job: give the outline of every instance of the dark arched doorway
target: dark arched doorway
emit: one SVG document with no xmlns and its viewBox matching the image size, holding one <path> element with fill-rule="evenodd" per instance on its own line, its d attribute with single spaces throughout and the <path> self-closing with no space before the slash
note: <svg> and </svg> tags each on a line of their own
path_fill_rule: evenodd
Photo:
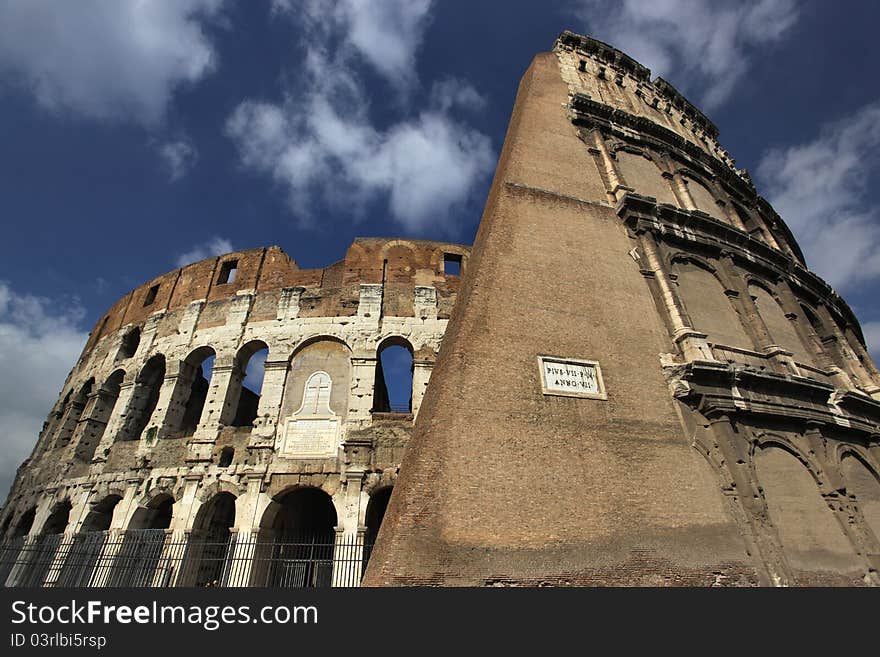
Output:
<svg viewBox="0 0 880 657">
<path fill-rule="evenodd" d="M 199 509 L 188 543 L 184 571 L 177 585 L 202 587 L 209 586 L 218 586 L 224 583 L 225 570 L 229 548 L 231 529 L 235 523 L 235 496 L 227 492 L 221 492 L 214 496 Z"/>
<path fill-rule="evenodd" d="M 65 587 L 88 587 L 94 578 L 111 565 L 102 558 L 108 531 L 110 527 L 114 511 L 121 499 L 119 495 L 111 494 L 93 504 L 74 539 L 64 561 L 58 580 L 57 585 Z"/>
<path fill-rule="evenodd" d="M 331 498 L 324 491 L 314 488 L 299 488 L 282 495 L 274 500 L 264 515 L 264 535 L 270 540 L 272 547 L 270 563 L 266 575 L 266 585 L 277 587 L 329 587 L 332 582 L 333 560 L 336 534 L 337 514 Z"/>
<path fill-rule="evenodd" d="M 133 515 L 113 563 L 107 586 L 124 587 L 145 587 L 155 585 L 166 585 L 173 575 L 172 566 L 164 564 L 162 573 L 156 572 L 165 547 L 168 529 L 171 522 L 174 500 L 169 494 L 163 494 L 154 498 L 144 507 L 139 507 Z"/>
<path fill-rule="evenodd" d="M 69 521 L 69 517 L 72 506 L 70 500 L 65 500 L 55 505 L 37 537 L 22 548 L 26 552 L 24 566 L 16 579 L 16 586 L 24 586 L 37 587 L 42 586 L 49 575 L 55 559 L 55 555 Z"/>
</svg>

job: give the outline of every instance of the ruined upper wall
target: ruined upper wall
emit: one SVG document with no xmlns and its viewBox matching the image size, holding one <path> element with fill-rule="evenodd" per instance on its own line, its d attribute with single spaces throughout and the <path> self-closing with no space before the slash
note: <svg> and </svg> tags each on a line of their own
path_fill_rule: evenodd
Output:
<svg viewBox="0 0 880 657">
<path fill-rule="evenodd" d="M 98 321 L 91 332 L 83 356 L 88 355 L 101 338 L 127 326 L 139 326 L 157 312 L 169 313 L 183 309 L 194 301 L 205 301 L 207 305 L 230 300 L 240 293 L 253 293 L 266 299 L 266 304 L 258 304 L 252 320 L 274 318 L 280 292 L 286 288 L 302 288 L 300 316 L 344 316 L 356 314 L 360 284 L 385 284 L 386 296 L 385 312 L 390 315 L 412 316 L 413 286 L 435 286 L 442 314 L 448 314 L 461 277 L 444 275 L 444 254 L 460 255 L 465 262 L 470 251 L 468 246 L 431 241 L 373 238 L 358 238 L 348 248 L 344 259 L 324 268 L 301 269 L 294 260 L 278 246 L 238 251 L 196 262 L 151 279 L 117 301 Z M 234 280 L 221 283 L 224 264 L 234 262 L 236 266 Z M 265 305 L 265 313 L 261 313 L 259 305 Z"/>
<path fill-rule="evenodd" d="M 691 186 L 696 208 L 733 224 L 740 229 L 754 235 L 757 225 L 771 237 L 761 238 L 804 265 L 804 257 L 789 228 L 765 199 L 758 194 L 747 171 L 737 168 L 735 161 L 719 142 L 719 129 L 671 84 L 659 77 L 652 80 L 650 70 L 619 50 L 596 39 L 565 31 L 558 37 L 553 50 L 560 62 L 560 72 L 569 89 L 572 120 L 579 125 L 600 125 L 607 138 L 615 133 L 649 142 L 655 153 L 673 153 L 669 168 L 671 174 L 683 165 L 686 169 L 684 177 L 697 184 Z M 709 199 L 710 208 L 701 206 L 699 195 Z"/>
</svg>

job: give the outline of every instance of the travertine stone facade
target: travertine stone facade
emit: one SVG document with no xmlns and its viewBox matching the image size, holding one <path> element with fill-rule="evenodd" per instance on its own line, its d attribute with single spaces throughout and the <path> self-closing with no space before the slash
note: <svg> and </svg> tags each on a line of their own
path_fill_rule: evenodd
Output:
<svg viewBox="0 0 880 657">
<path fill-rule="evenodd" d="M 880 374 L 867 352 L 858 321 L 843 299 L 809 269 L 790 231 L 718 142 L 717 128 L 667 82 L 607 43 L 565 32 L 550 53 L 538 54 L 523 78 L 464 284 L 364 583 L 374 584 L 536 585 L 540 584 L 709 585 L 879 584 L 880 576 Z M 548 395 L 536 363 L 539 356 L 599 362 L 607 398 Z"/>
<path fill-rule="evenodd" d="M 234 531 L 239 535 L 267 527 L 267 510 L 289 491 L 309 487 L 325 493 L 336 513 L 336 531 L 342 538 L 363 535 L 371 494 L 393 485 L 414 418 L 418 412 L 459 286 L 460 276 L 444 274 L 444 258 L 453 257 L 467 265 L 469 249 L 460 245 L 408 240 L 357 239 L 341 261 L 323 269 L 302 270 L 278 246 L 242 251 L 195 263 L 151 280 L 121 299 L 99 320 L 46 422 L 31 457 L 21 466 L 0 519 L 5 538 L 62 534 L 70 539 L 95 527 L 96 517 L 109 514 L 100 529 L 113 532 L 150 527 L 159 501 L 171 501 L 172 516 L 163 528 L 183 535 L 199 525 L 200 510 L 221 492 L 234 496 Z M 389 343 L 406 347 L 414 355 L 411 407 L 392 411 L 374 400 L 379 352 Z M 250 358 L 267 351 L 261 395 L 242 384 Z M 208 384 L 202 363 L 213 357 Z"/>
</svg>

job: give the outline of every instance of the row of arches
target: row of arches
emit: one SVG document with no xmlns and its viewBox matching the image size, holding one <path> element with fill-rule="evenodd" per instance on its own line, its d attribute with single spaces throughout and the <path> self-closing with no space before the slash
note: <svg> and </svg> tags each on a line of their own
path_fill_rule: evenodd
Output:
<svg viewBox="0 0 880 657">
<path fill-rule="evenodd" d="M 90 462 L 115 413 L 124 414 L 112 441 L 139 440 L 142 436 L 150 443 L 161 437 L 185 437 L 193 435 L 200 425 L 212 422 L 225 426 L 251 427 L 258 416 L 269 346 L 261 340 L 253 340 L 242 346 L 236 353 L 219 410 L 205 407 L 215 369 L 216 351 L 210 346 L 197 347 L 178 365 L 174 387 L 162 426 L 149 426 L 159 401 L 161 390 L 169 373 L 164 354 L 155 354 L 147 360 L 134 379 L 126 408 L 116 408 L 126 376 L 124 368 L 117 369 L 95 390 L 95 378 L 90 378 L 75 393 L 69 390 L 45 432 L 43 443 L 46 449 L 65 448 L 77 432 L 79 436 L 74 453 L 77 461 Z M 336 414 L 344 416 L 347 410 L 347 394 L 351 363 L 351 350 L 342 340 L 330 337 L 317 337 L 306 342 L 290 357 L 281 410 L 282 415 L 291 415 L 303 400 L 305 380 L 315 371 L 326 371 L 337 384 L 332 405 Z M 378 344 L 375 372 L 373 412 L 412 412 L 412 391 L 414 359 L 412 345 L 404 338 L 392 336 Z"/>
<path fill-rule="evenodd" d="M 847 508 L 847 500 L 855 501 L 861 521 L 857 526 L 864 529 L 875 546 L 880 546 L 880 477 L 857 451 L 846 450 L 840 455 L 838 464 L 849 496 L 841 501 L 821 475 L 822 470 L 789 442 L 774 436 L 764 436 L 754 448 L 752 458 L 755 474 L 787 562 L 798 584 L 816 584 L 817 572 L 830 583 L 862 578 L 858 557 L 861 538 L 850 520 L 852 509 Z"/>
<path fill-rule="evenodd" d="M 680 167 L 673 172 L 666 172 L 664 167 L 654 155 L 645 150 L 626 144 L 617 144 L 611 148 L 611 155 L 616 164 L 618 176 L 623 184 L 633 189 L 640 195 L 655 197 L 658 203 L 664 203 L 687 209 L 691 206 L 727 223 L 731 224 L 772 247 L 779 248 L 779 242 L 773 232 L 768 228 L 768 222 L 756 211 L 751 211 L 711 184 L 702 176 L 687 168 Z"/>
<path fill-rule="evenodd" d="M 676 253 L 670 257 L 670 271 L 681 302 L 693 328 L 706 334 L 709 343 L 752 351 L 761 351 L 771 344 L 790 352 L 796 363 L 820 370 L 836 367 L 848 373 L 859 384 L 869 384 L 870 374 L 853 370 L 855 348 L 848 337 L 835 338 L 834 334 L 837 327 L 822 319 L 820 311 L 787 289 L 777 291 L 778 287 L 750 275 L 729 274 L 706 259 L 693 254 Z"/>
<path fill-rule="evenodd" d="M 159 493 L 134 512 L 122 537 L 111 537 L 108 532 L 120 495 L 109 495 L 94 504 L 67 547 L 60 540 L 70 521 L 71 504 L 68 499 L 57 504 L 34 540 L 11 559 L 5 554 L 0 569 L 1 582 L 8 579 L 13 565 L 19 565 L 11 585 L 38 586 L 48 583 L 58 586 L 109 586 L 114 587 L 247 585 L 281 587 L 329 587 L 340 562 L 352 561 L 351 555 L 339 556 L 336 551 L 356 546 L 360 572 L 365 566 L 389 502 L 391 487 L 374 490 L 366 506 L 364 539 L 356 542 L 339 542 L 337 509 L 331 497 L 322 489 L 300 486 L 277 494 L 265 509 L 255 535 L 243 541 L 236 531 L 236 495 L 227 491 L 218 492 L 200 506 L 184 541 L 170 533 L 175 502 L 171 493 Z M 12 537 L 23 538 L 28 531 L 27 522 L 33 523 L 34 511 L 24 513 Z"/>
</svg>

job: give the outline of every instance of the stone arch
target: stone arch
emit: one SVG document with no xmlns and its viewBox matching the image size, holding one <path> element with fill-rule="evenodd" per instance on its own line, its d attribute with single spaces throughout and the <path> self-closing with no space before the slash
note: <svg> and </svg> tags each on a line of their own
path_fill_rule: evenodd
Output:
<svg viewBox="0 0 880 657">
<path fill-rule="evenodd" d="M 94 394 L 94 401 L 86 419 L 86 423 L 75 449 L 74 455 L 77 460 L 88 463 L 94 458 L 95 451 L 103 436 L 115 408 L 126 373 L 121 369 L 117 369 L 110 375 Z"/>
<path fill-rule="evenodd" d="M 176 584 L 201 587 L 218 585 L 222 582 L 230 545 L 231 529 L 235 526 L 236 506 L 236 495 L 229 491 L 220 491 L 210 497 L 198 510 L 194 519 L 182 567 L 182 572 Z"/>
<path fill-rule="evenodd" d="M 124 441 L 139 440 L 141 435 L 147 427 L 158 402 L 160 390 L 165 377 L 166 369 L 166 363 L 164 354 L 156 354 L 149 358 L 135 379 L 132 395 L 125 412 L 126 416 L 123 425 L 116 439 Z"/>
<path fill-rule="evenodd" d="M 689 170 L 680 170 L 681 179 L 687 187 L 690 196 L 697 210 L 704 212 L 717 219 L 722 219 L 722 214 L 718 205 L 718 195 L 711 184 L 707 184 L 702 177 Z M 726 224 L 726 218 L 724 220 Z"/>
<path fill-rule="evenodd" d="M 164 430 L 164 436 L 192 436 L 201 422 L 210 385 L 216 353 L 211 346 L 203 345 L 191 351 L 180 364 L 175 389 L 172 395 L 171 408 L 168 413 Z"/>
<path fill-rule="evenodd" d="M 70 520 L 70 513 L 72 509 L 72 504 L 69 498 L 64 498 L 52 504 L 52 509 L 50 513 L 43 523 L 39 531 L 39 536 L 57 535 L 65 532 Z"/>
<path fill-rule="evenodd" d="M 776 530 L 787 561 L 798 584 L 849 584 L 862 575 L 854 547 L 842 528 L 834 513 L 821 494 L 820 482 L 805 456 L 798 450 L 793 449 L 790 443 L 776 436 L 764 436 L 752 451 L 752 465 L 767 506 L 770 518 Z"/>
<path fill-rule="evenodd" d="M 293 416 L 302 405 L 306 382 L 317 371 L 325 372 L 331 379 L 332 387 L 329 405 L 333 414 L 343 417 L 347 415 L 351 374 L 351 347 L 343 340 L 333 335 L 316 335 L 302 341 L 292 353 L 285 381 L 280 415 L 282 419 Z"/>
<path fill-rule="evenodd" d="M 748 290 L 769 333 L 771 338 L 775 344 L 791 352 L 796 360 L 811 366 L 816 366 L 815 356 L 804 342 L 795 324 L 796 318 L 787 315 L 777 295 L 772 291 L 772 287 L 754 277 L 748 277 Z"/>
<path fill-rule="evenodd" d="M 36 506 L 31 506 L 21 514 L 15 523 L 11 538 L 25 537 L 31 532 L 36 515 Z"/>
<path fill-rule="evenodd" d="M 398 335 L 390 335 L 381 340 L 377 347 L 373 402 L 373 412 L 412 412 L 414 349 L 412 343 L 407 339 Z"/>
<path fill-rule="evenodd" d="M 144 496 L 147 500 L 136 508 L 129 518 L 123 540 L 109 574 L 108 585 L 119 587 L 137 587 L 150 586 L 156 583 L 164 585 L 170 581 L 171 573 L 166 569 L 162 572 L 158 572 L 158 567 L 167 539 L 167 531 L 171 524 L 175 499 L 172 493 L 166 487 L 159 487 Z"/>
<path fill-rule="evenodd" d="M 107 531 L 111 526 L 114 512 L 122 498 L 121 494 L 110 493 L 101 497 L 90 505 L 89 511 L 74 538 L 58 575 L 57 585 L 67 587 L 87 587 L 97 574 L 95 571 L 101 556 L 107 535 Z"/>
<path fill-rule="evenodd" d="M 676 257 L 673 261 L 673 269 L 676 276 L 676 283 L 681 300 L 695 329 L 707 334 L 709 342 L 723 345 L 753 350 L 754 346 L 745 329 L 740 316 L 732 304 L 724 286 L 714 267 L 704 260 L 692 255 Z"/>
<path fill-rule="evenodd" d="M 844 479 L 848 495 L 855 500 L 866 523 L 873 533 L 875 538 L 880 542 L 880 475 L 867 458 L 852 447 L 842 450 L 840 457 L 840 463 L 841 473 Z"/>
<path fill-rule="evenodd" d="M 227 394 L 227 401 L 224 407 L 229 409 L 229 418 L 224 417 L 221 421 L 226 421 L 233 426 L 252 426 L 254 421 L 257 417 L 259 404 L 262 393 L 262 387 L 265 375 L 265 363 L 269 355 L 269 346 L 262 340 L 257 339 L 249 341 L 240 347 L 234 358 L 233 373 Z"/>
<path fill-rule="evenodd" d="M 270 540 L 267 567 L 253 573 L 252 577 L 270 586 L 297 587 L 329 587 L 332 579 L 338 512 L 333 498 L 324 490 L 309 486 L 293 486 L 284 489 L 274 497 L 264 512 L 260 524 L 263 540 Z"/>
<path fill-rule="evenodd" d="M 76 396 L 70 399 L 65 412 L 62 418 L 61 424 L 55 436 L 53 448 L 63 448 L 68 446 L 81 419 L 93 389 L 95 382 L 94 377 L 90 377 L 80 386 Z"/>
<path fill-rule="evenodd" d="M 218 479 L 209 485 L 201 489 L 196 495 L 197 499 L 203 504 L 207 502 L 212 498 L 221 493 L 228 493 L 237 498 L 244 492 L 242 487 L 229 481 Z"/>
<path fill-rule="evenodd" d="M 391 495 L 393 490 L 393 486 L 389 485 L 375 488 L 370 492 L 368 501 L 365 512 L 364 523 L 366 527 L 365 543 L 369 545 L 375 544 L 376 538 L 387 510 Z"/>
<path fill-rule="evenodd" d="M 622 183 L 631 188 L 638 194 L 655 198 L 658 203 L 665 203 L 677 206 L 679 205 L 669 182 L 663 175 L 663 170 L 651 155 L 641 150 L 625 146 L 617 146 L 612 151 L 612 157 L 616 160 L 618 174 Z"/>
<path fill-rule="evenodd" d="M 170 490 L 166 488 L 154 489 L 146 496 L 148 499 L 141 501 L 128 519 L 127 530 L 162 529 L 169 529 L 173 515 L 173 506 L 176 500 Z"/>
<path fill-rule="evenodd" d="M 121 340 L 118 352 L 117 351 L 116 361 L 125 360 L 134 356 L 140 344 L 141 336 L 141 332 L 139 327 L 135 326 L 124 334 Z"/>
</svg>

